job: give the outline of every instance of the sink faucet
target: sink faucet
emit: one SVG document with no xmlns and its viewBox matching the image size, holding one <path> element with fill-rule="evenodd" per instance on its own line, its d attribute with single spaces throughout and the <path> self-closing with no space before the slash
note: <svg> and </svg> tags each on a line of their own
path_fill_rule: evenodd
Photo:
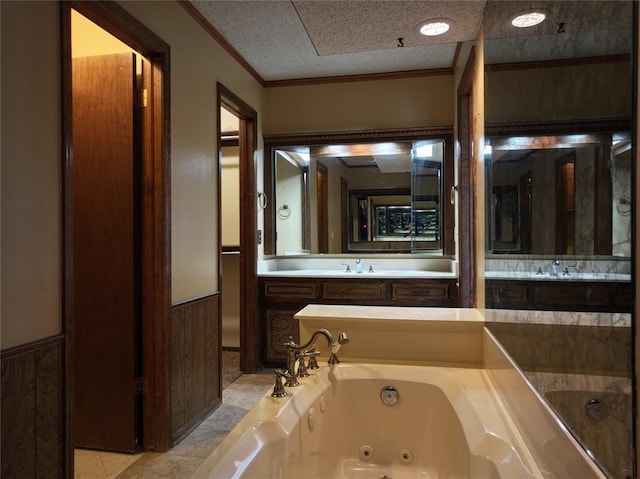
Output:
<svg viewBox="0 0 640 479">
<path fill-rule="evenodd" d="M 350 342 L 345 332 L 339 334 L 337 342 L 330 332 L 323 328 L 314 332 L 310 340 L 304 345 L 295 344 L 292 335 L 284 345 L 287 349 L 287 371 L 289 376 L 284 386 L 291 387 L 298 386 L 297 375 L 295 366 L 298 359 L 305 356 L 306 351 L 313 347 L 319 336 L 325 336 L 329 347 L 331 347 L 331 354 L 328 361 L 329 364 L 336 364 L 340 362 L 337 356 L 337 353 L 342 345 Z"/>
<path fill-rule="evenodd" d="M 363 264 L 360 258 L 359 258 L 355 260 L 356 266 L 356 273 L 362 273 L 363 271 Z"/>
<path fill-rule="evenodd" d="M 558 266 L 560 265 L 560 261 L 558 260 L 553 260 L 551 266 L 550 275 L 555 276 L 559 275 L 558 274 Z"/>
</svg>

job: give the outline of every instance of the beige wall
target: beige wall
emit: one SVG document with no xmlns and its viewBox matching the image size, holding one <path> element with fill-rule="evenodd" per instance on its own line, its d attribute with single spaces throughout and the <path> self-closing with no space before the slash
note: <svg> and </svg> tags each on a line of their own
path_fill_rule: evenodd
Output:
<svg viewBox="0 0 640 479">
<path fill-rule="evenodd" d="M 71 15 L 72 21 L 72 30 L 71 34 L 72 50 L 71 54 L 73 58 L 97 55 L 102 55 L 129 52 L 136 52 L 127 45 L 95 24 L 79 13 L 73 10 Z"/>
<path fill-rule="evenodd" d="M 55 2 L 1 2 L 2 171 L 1 199 L 2 213 L 1 319 L 2 323 L 0 347 L 4 349 L 60 333 L 62 303 L 61 280 L 61 166 L 59 5 Z M 212 293 L 218 289 L 217 278 L 217 206 L 216 81 L 222 83 L 257 111 L 260 123 L 263 107 L 263 88 L 242 68 L 175 2 L 157 1 L 127 2 L 123 6 L 171 46 L 171 157 L 172 301 L 176 302 Z"/>
<path fill-rule="evenodd" d="M 212 293 L 218 289 L 217 278 L 218 265 L 217 252 L 217 215 L 218 209 L 216 187 L 218 170 L 217 165 L 216 117 L 217 113 L 216 82 L 222 83 L 258 113 L 258 129 L 261 122 L 263 89 L 212 37 L 201 28 L 178 3 L 165 1 L 127 1 L 120 4 L 171 45 L 171 158 L 172 302 L 176 302 Z"/>
<path fill-rule="evenodd" d="M 264 132 L 269 134 L 347 130 L 359 130 L 453 125 L 454 117 L 453 100 L 454 102 L 453 75 L 439 75 L 405 79 L 365 81 L 312 85 L 266 88 Z"/>
<path fill-rule="evenodd" d="M 1 335 L 0 347 L 4 349 L 61 333 L 61 162 L 59 28 L 58 4 L 54 2 L 0 2 L 1 16 L 1 166 Z"/>
<path fill-rule="evenodd" d="M 239 246 L 240 242 L 240 214 L 239 207 L 240 203 L 239 188 L 239 166 L 238 147 L 223 147 L 221 161 L 221 199 L 222 203 L 221 214 L 221 238 L 223 246 Z"/>
<path fill-rule="evenodd" d="M 486 76 L 486 94 L 485 103 L 487 122 L 492 123 L 559 120 L 582 118 L 604 118 L 627 117 L 631 115 L 632 97 L 629 79 L 631 74 L 629 62 L 563 66 L 550 68 L 489 72 Z M 589 101 L 582 100 L 589 97 Z M 568 91 L 573 93 L 567 96 Z"/>
<path fill-rule="evenodd" d="M 277 186 L 275 207 L 276 211 L 276 223 L 277 233 L 276 250 L 278 254 L 283 255 L 302 252 L 303 221 L 304 217 L 302 189 L 302 178 L 303 172 L 300 167 L 291 163 L 278 154 L 277 156 L 276 179 Z"/>
<path fill-rule="evenodd" d="M 453 75 L 439 75 L 414 78 L 364 81 L 268 88 L 265 95 L 265 114 L 263 126 L 264 134 L 345 131 L 410 128 L 436 126 L 452 126 L 454 122 L 454 96 Z M 335 204 L 340 201 L 339 180 L 330 179 L 333 190 L 329 192 L 329 243 L 331 252 L 339 252 L 341 248 L 339 209 Z M 317 251 L 315 222 L 312 217 L 312 250 Z M 310 189 L 315 190 L 315 171 L 310 171 Z M 310 210 L 315 211 L 315 195 L 311 196 Z"/>
</svg>

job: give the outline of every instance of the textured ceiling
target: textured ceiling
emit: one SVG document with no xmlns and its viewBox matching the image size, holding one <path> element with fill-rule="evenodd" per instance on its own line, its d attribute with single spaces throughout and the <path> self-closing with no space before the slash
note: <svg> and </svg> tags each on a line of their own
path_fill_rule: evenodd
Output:
<svg viewBox="0 0 640 479">
<path fill-rule="evenodd" d="M 445 0 L 259 0 L 191 0 L 190 2 L 265 81 L 271 81 L 451 68 L 454 62 L 458 43 L 476 40 L 483 18 L 487 45 L 487 63 L 495 63 L 590 56 L 630 52 L 632 14 L 630 1 L 583 1 L 477 0 L 467 1 Z M 509 24 L 513 16 L 532 6 L 543 8 L 548 20 L 530 29 L 515 29 Z M 451 20 L 452 29 L 442 36 L 428 38 L 417 33 L 417 25 L 427 19 L 446 18 Z M 403 47 L 398 46 L 398 38 L 402 38 Z"/>
</svg>

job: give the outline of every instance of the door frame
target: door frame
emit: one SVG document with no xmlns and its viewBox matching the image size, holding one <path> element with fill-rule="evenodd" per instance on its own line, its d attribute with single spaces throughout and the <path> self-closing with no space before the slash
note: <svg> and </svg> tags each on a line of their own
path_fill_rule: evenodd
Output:
<svg viewBox="0 0 640 479">
<path fill-rule="evenodd" d="M 257 146 L 257 112 L 222 84 L 217 82 L 217 120 L 218 172 L 217 186 L 218 196 L 218 238 L 221 238 L 221 161 L 222 151 L 220 109 L 223 107 L 239 118 L 238 140 L 239 146 L 238 154 L 239 158 L 240 235 L 239 243 L 240 291 L 240 368 L 243 373 L 254 373 L 261 367 L 260 360 L 261 331 L 258 319 L 257 302 L 258 293 L 257 288 L 257 193 L 256 172 L 257 162 L 256 158 Z M 222 242 L 218 240 L 218 285 L 222 294 Z"/>
<path fill-rule="evenodd" d="M 74 9 L 151 61 L 147 114 L 150 123 L 143 136 L 146 152 L 143 159 L 142 188 L 143 194 L 142 205 L 142 358 L 144 371 L 142 381 L 143 405 L 142 418 L 144 449 L 163 451 L 170 448 L 170 303 L 171 299 L 170 264 L 170 152 L 169 148 L 170 128 L 170 69 L 170 46 L 115 2 L 86 2 L 71 0 L 60 2 L 61 49 L 62 153 L 63 293 L 62 311 L 65 340 L 64 428 L 66 477 L 73 477 L 74 423 L 73 392 L 74 388 L 73 247 L 73 159 L 71 74 L 71 9 Z"/>
<path fill-rule="evenodd" d="M 328 168 L 321 162 L 317 160 L 316 177 L 316 223 L 317 233 L 316 237 L 318 250 L 319 253 L 329 253 L 328 212 Z"/>
<path fill-rule="evenodd" d="M 457 193 L 458 199 L 458 235 L 459 297 L 459 307 L 470 308 L 478 306 L 475 291 L 475 285 L 477 277 L 475 247 L 476 233 L 474 223 L 476 217 L 477 200 L 474 196 L 475 186 L 477 175 L 477 167 L 473 159 L 473 140 L 475 136 L 475 125 L 473 120 L 474 96 L 474 75 L 476 68 L 476 61 L 475 46 L 470 52 L 457 92 L 457 134 L 459 146 L 458 177 Z"/>
</svg>

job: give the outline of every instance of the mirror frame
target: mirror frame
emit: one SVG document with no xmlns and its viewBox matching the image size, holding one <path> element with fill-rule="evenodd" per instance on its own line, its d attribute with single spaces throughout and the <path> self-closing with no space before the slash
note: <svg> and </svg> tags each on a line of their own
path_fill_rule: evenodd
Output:
<svg viewBox="0 0 640 479">
<path fill-rule="evenodd" d="M 454 154 L 453 127 L 427 127 L 396 130 L 371 130 L 347 132 L 327 132 L 313 133 L 264 135 L 264 192 L 268 198 L 267 204 L 264 209 L 264 256 L 276 256 L 276 208 L 274 208 L 276 191 L 275 153 L 277 149 L 294 146 L 365 143 L 424 140 L 433 139 L 443 139 L 445 144 L 442 179 L 442 255 L 447 256 L 455 256 L 455 240 L 454 236 L 455 220 L 455 204 L 448 200 L 448 193 L 454 186 Z M 359 251 L 363 253 L 386 253 L 386 251 L 375 251 Z M 353 253 L 347 250 L 335 254 L 346 254 Z M 345 242 L 341 241 L 342 249 L 345 250 Z"/>
<path fill-rule="evenodd" d="M 485 137 L 489 139 L 494 137 L 527 136 L 561 135 L 582 134 L 614 133 L 627 130 L 631 135 L 633 127 L 632 118 L 612 118 L 614 119 L 580 120 L 553 122 L 514 123 L 508 124 L 487 124 L 485 131 Z M 596 239 L 596 250 L 595 255 L 610 255 L 611 242 L 609 237 L 608 248 L 604 238 Z M 494 253 L 488 249 L 488 240 L 485 245 L 485 258 L 508 258 L 510 253 Z M 595 230 L 609 231 L 602 225 Z M 525 253 L 514 253 L 520 257 Z M 488 195 L 492 194 L 485 185 Z M 525 254 L 525 255 L 534 257 L 536 254 Z M 578 254 L 567 257 L 580 256 L 586 256 Z M 491 214 L 486 213 L 489 219 Z"/>
</svg>

